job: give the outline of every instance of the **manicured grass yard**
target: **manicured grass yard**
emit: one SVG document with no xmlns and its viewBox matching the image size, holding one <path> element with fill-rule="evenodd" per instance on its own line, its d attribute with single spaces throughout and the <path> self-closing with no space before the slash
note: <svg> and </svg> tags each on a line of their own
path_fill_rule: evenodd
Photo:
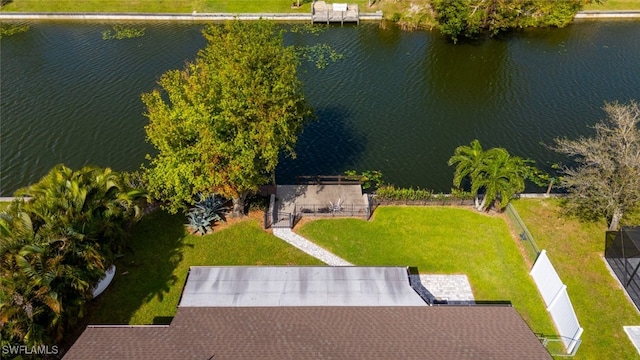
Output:
<svg viewBox="0 0 640 360">
<path fill-rule="evenodd" d="M 172 216 L 162 212 L 155 212 L 136 226 L 131 241 L 132 249 L 117 264 L 117 274 L 112 284 L 91 306 L 87 322 L 93 324 L 137 324 L 168 323 L 175 312 L 188 271 L 189 266 L 206 265 L 323 265 L 320 261 L 300 251 L 261 229 L 260 224 L 254 219 L 243 221 L 207 236 L 186 235 L 183 225 L 185 221 L 183 216 Z"/>
<path fill-rule="evenodd" d="M 640 325 L 640 315 L 606 267 L 604 259 L 604 233 L 607 227 L 604 222 L 584 223 L 560 215 L 559 201 L 555 200 L 521 199 L 513 203 L 541 249 L 546 249 L 550 259 L 565 284 L 580 323 L 584 330 L 582 337 L 583 342 L 577 352 L 576 359 L 636 359 L 640 357 L 621 327 L 627 325 Z"/>
<path fill-rule="evenodd" d="M 309 222 L 296 231 L 355 265 L 416 266 L 421 273 L 445 274 L 467 274 L 476 300 L 510 300 L 535 333 L 555 334 L 555 330 L 521 255 L 503 218 L 484 215 L 468 209 L 444 207 L 379 207 L 375 212 L 374 218 L 369 222 L 357 219 L 328 219 Z"/>
</svg>

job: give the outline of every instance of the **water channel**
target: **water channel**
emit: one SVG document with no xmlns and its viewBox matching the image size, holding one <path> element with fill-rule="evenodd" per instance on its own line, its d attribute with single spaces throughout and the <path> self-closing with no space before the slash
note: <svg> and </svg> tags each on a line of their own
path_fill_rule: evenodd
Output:
<svg viewBox="0 0 640 360">
<path fill-rule="evenodd" d="M 478 139 L 486 147 L 502 146 L 517 155 L 534 159 L 542 167 L 566 159 L 543 146 L 562 136 L 574 137 L 592 132 L 588 127 L 604 117 L 601 108 L 605 101 L 640 99 L 640 21 L 580 21 L 564 29 L 543 29 L 520 32 L 495 39 L 453 46 L 434 32 L 404 32 L 392 27 L 384 30 L 375 24 L 329 28 L 317 36 L 289 34 L 286 41 L 291 44 L 328 43 L 345 55 L 344 59 L 321 71 L 304 64 L 301 75 L 309 103 L 314 107 L 318 118 L 307 126 L 299 139 L 297 160 L 283 159 L 276 172 L 278 183 L 291 183 L 296 175 L 337 174 L 347 169 L 382 170 L 388 181 L 401 186 L 418 186 L 446 192 L 451 188 L 452 170 L 446 163 L 456 146 Z M 39 180 L 54 164 L 63 163 L 75 168 L 88 164 L 111 167 L 117 170 L 136 170 L 153 149 L 145 141 L 143 108 L 139 95 L 154 88 L 157 77 L 168 69 L 179 68 L 205 44 L 199 32 L 203 24 L 145 23 L 146 34 L 138 39 L 104 41 L 101 34 L 110 24 L 75 22 L 36 22 L 27 33 L 0 40 L 0 196 L 9 196 L 18 188 Z"/>
</svg>

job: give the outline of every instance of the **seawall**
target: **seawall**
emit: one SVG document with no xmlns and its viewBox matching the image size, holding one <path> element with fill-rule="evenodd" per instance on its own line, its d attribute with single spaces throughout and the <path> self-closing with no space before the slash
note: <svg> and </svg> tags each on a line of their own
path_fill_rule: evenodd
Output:
<svg viewBox="0 0 640 360">
<path fill-rule="evenodd" d="M 600 19 L 623 18 L 640 18 L 640 10 L 621 10 L 619 11 L 581 11 L 576 14 L 574 18 L 577 19 Z"/>
<path fill-rule="evenodd" d="M 253 21 L 260 19 L 278 21 L 289 21 L 312 22 L 312 17 L 310 13 L 239 13 L 235 14 L 229 13 L 198 13 L 194 12 L 190 14 L 184 13 L 71 13 L 48 12 L 36 13 L 6 12 L 0 12 L 0 20 L 75 20 L 98 21 L 174 21 L 205 22 L 235 20 L 235 19 Z M 381 11 L 374 13 L 360 13 L 358 18 L 362 21 L 380 21 L 384 17 Z"/>
</svg>

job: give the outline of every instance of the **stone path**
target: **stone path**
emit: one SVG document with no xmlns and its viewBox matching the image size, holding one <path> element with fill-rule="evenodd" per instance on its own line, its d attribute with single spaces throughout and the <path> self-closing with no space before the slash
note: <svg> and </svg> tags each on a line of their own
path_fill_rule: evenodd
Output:
<svg viewBox="0 0 640 360">
<path fill-rule="evenodd" d="M 328 251 L 312 242 L 297 234 L 290 229 L 286 228 L 274 228 L 272 234 L 297 248 L 331 266 L 352 266 L 354 265 Z"/>
<path fill-rule="evenodd" d="M 623 326 L 623 328 L 626 333 L 633 344 L 639 353 L 640 353 L 640 326 Z"/>
<path fill-rule="evenodd" d="M 449 304 L 473 303 L 475 299 L 469 282 L 466 275 L 440 275 L 422 274 L 419 275 L 421 284 L 438 299 L 443 300 L 447 300 Z"/>
<path fill-rule="evenodd" d="M 437 300 L 446 300 L 448 304 L 474 304 L 474 297 L 468 279 L 466 275 L 410 275 L 413 288 L 430 304 Z M 306 253 L 318 259 L 331 266 L 352 266 L 354 265 L 319 246 L 307 239 L 295 233 L 290 228 L 273 228 L 273 235 L 283 240 Z"/>
</svg>

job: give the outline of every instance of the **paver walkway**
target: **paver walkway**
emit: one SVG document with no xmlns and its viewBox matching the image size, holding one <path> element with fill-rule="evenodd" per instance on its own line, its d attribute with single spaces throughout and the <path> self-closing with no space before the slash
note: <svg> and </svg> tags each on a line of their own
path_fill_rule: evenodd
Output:
<svg viewBox="0 0 640 360">
<path fill-rule="evenodd" d="M 274 228 L 272 234 L 297 248 L 331 266 L 352 266 L 354 265 L 328 251 L 312 242 L 297 234 L 290 229 L 286 228 Z"/>
<path fill-rule="evenodd" d="M 452 275 L 430 274 L 419 274 L 421 284 L 433 294 L 437 298 L 441 300 L 447 300 L 449 304 L 464 304 L 473 303 L 475 299 L 469 282 L 466 275 Z"/>
<path fill-rule="evenodd" d="M 450 304 L 470 304 L 474 302 L 474 297 L 466 275 L 430 275 L 411 275 L 411 282 L 415 290 L 420 294 L 422 298 L 432 303 L 435 300 L 445 300 Z M 354 265 L 319 246 L 307 239 L 295 233 L 290 228 L 273 228 L 273 235 L 283 240 L 306 253 L 318 259 L 331 266 L 352 266 Z"/>
<path fill-rule="evenodd" d="M 640 326 L 623 326 L 624 331 L 626 332 L 629 338 L 639 353 L 640 353 Z"/>
</svg>

